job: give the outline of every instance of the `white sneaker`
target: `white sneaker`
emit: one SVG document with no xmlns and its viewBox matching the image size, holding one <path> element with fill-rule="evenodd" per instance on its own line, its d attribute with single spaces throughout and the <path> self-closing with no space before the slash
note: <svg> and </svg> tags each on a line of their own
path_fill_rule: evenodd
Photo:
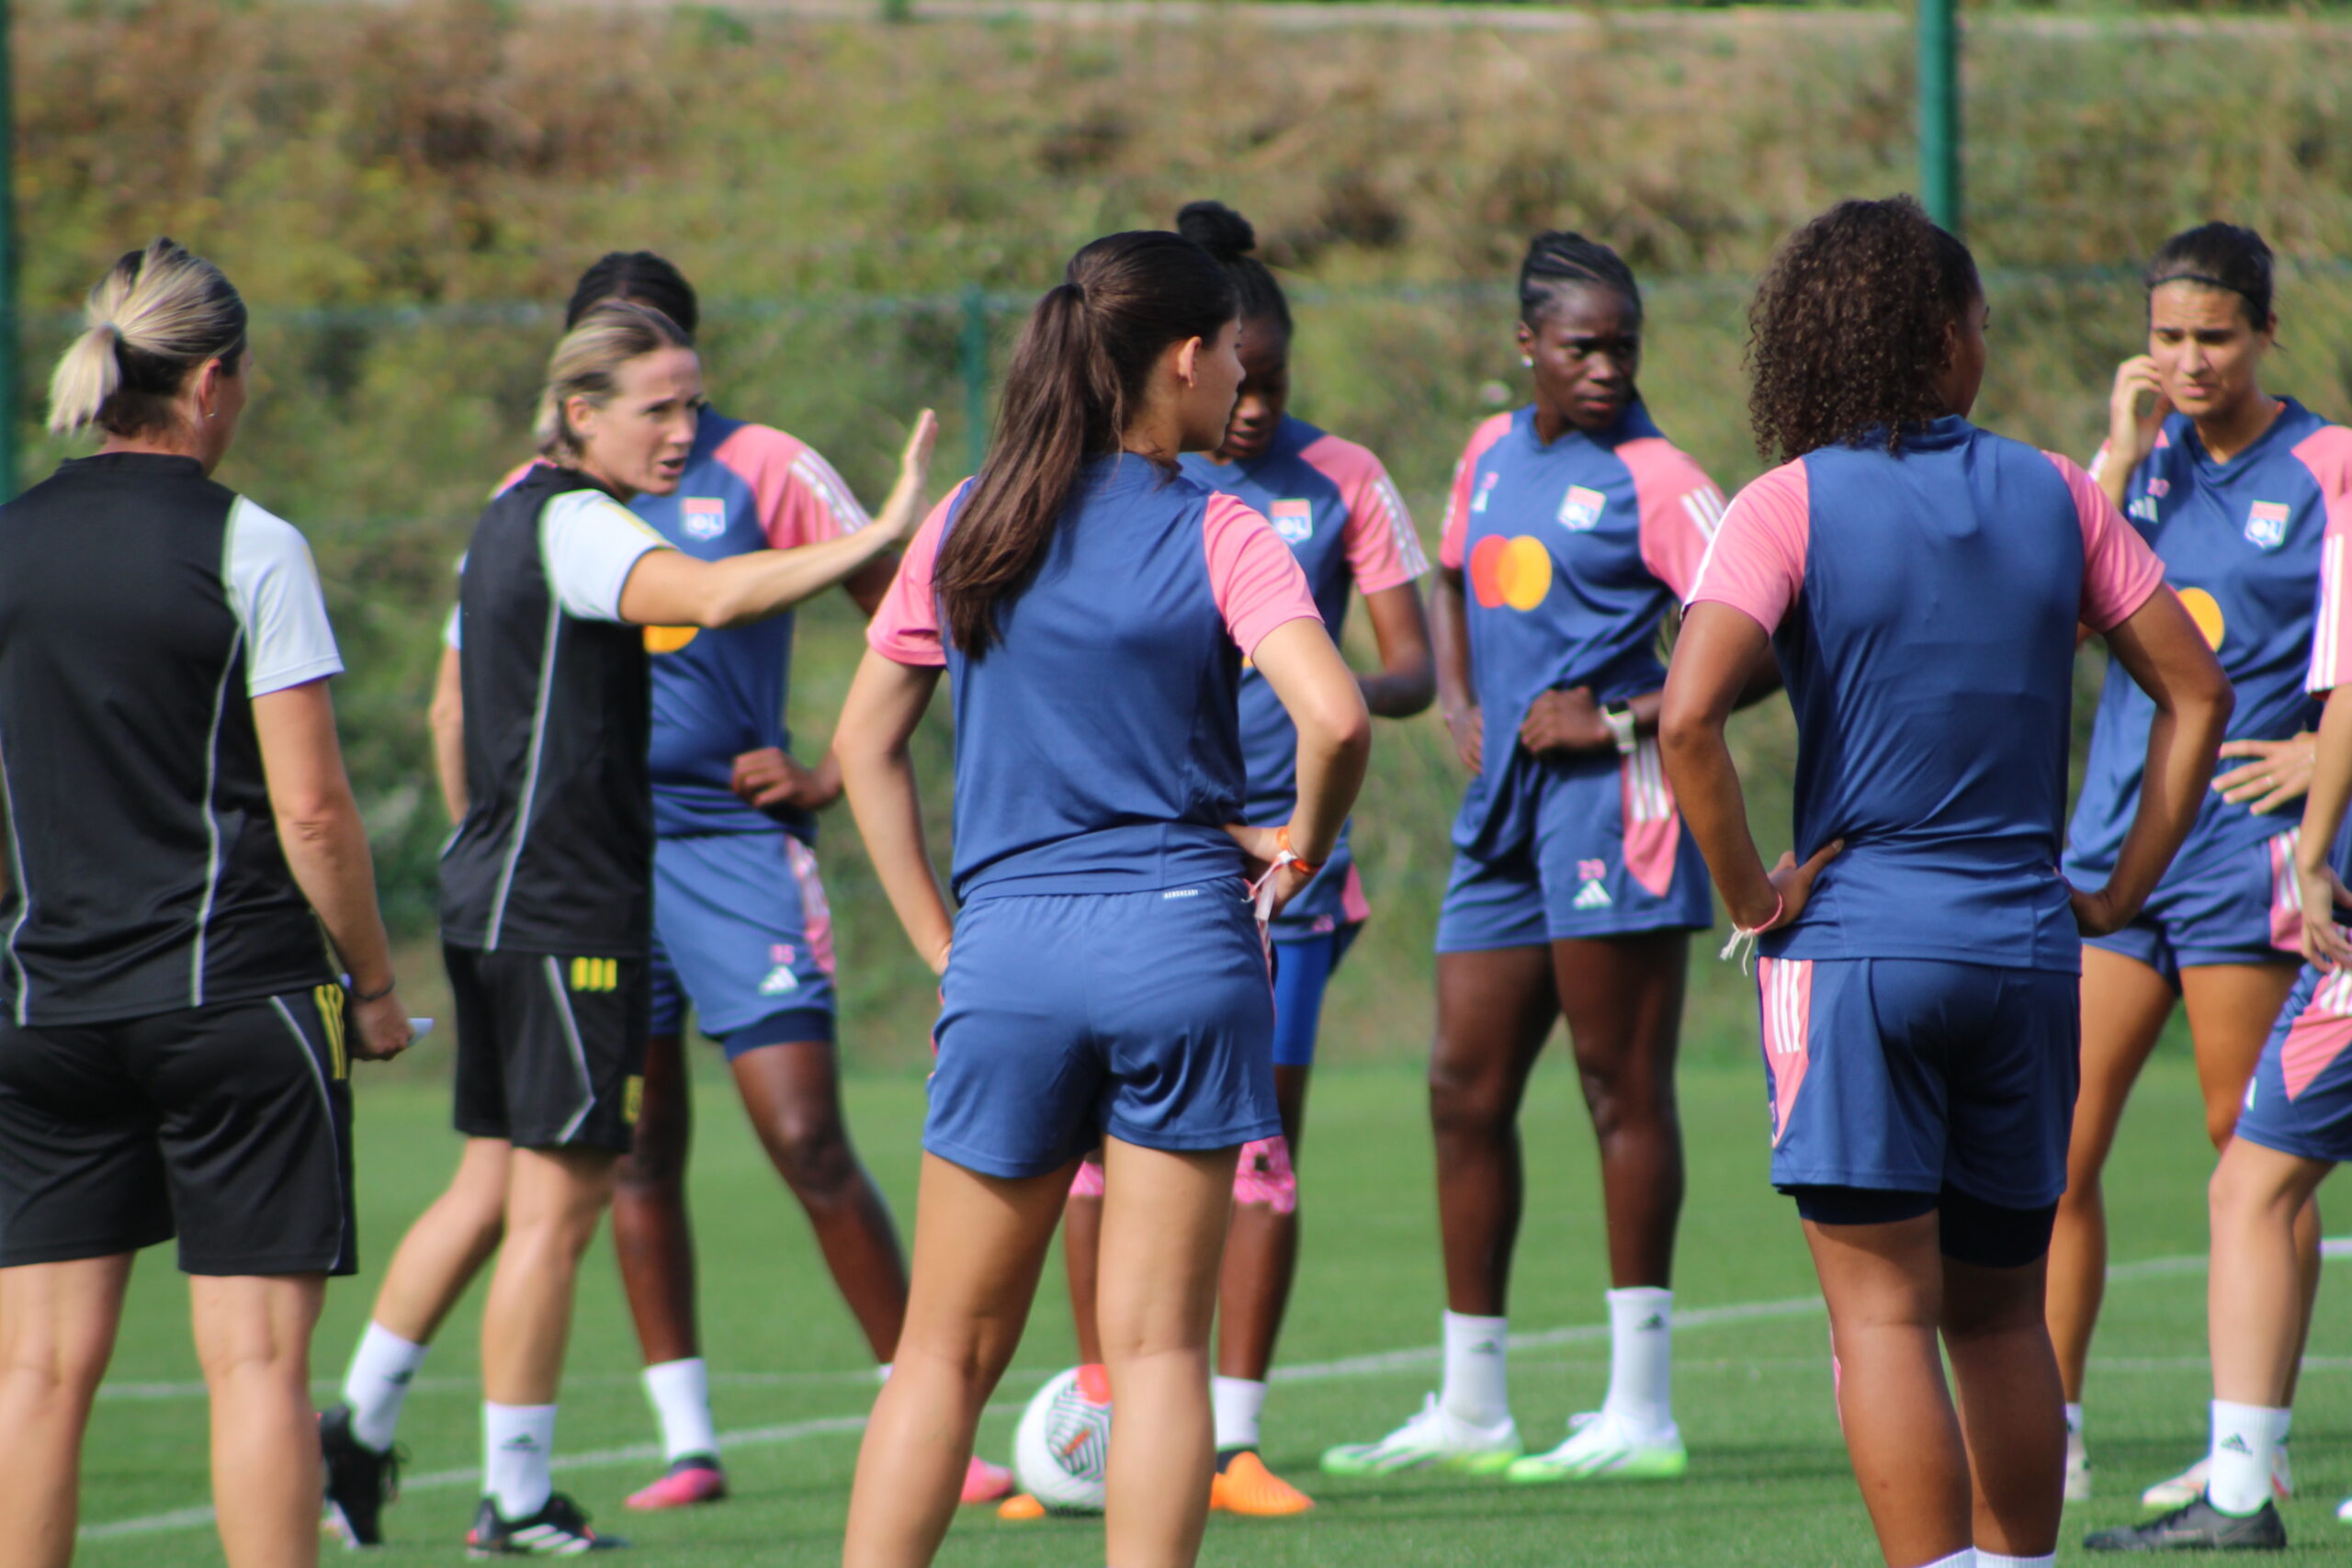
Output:
<svg viewBox="0 0 2352 1568">
<path fill-rule="evenodd" d="M 2071 1428 L 2066 1435 L 2065 1466 L 2063 1496 L 2065 1502 L 2086 1501 L 2092 1497 L 2092 1468 L 2082 1434 Z"/>
<path fill-rule="evenodd" d="M 1376 1443 L 1333 1446 L 1321 1456 L 1321 1470 L 1337 1475 L 1371 1475 L 1420 1468 L 1435 1468 L 1472 1474 L 1490 1474 L 1506 1469 L 1525 1451 L 1514 1420 L 1508 1416 L 1498 1426 L 1482 1427 L 1458 1419 L 1442 1407 L 1435 1394 L 1430 1394 L 1420 1412 Z"/>
<path fill-rule="evenodd" d="M 1669 1423 L 1660 1434 L 1636 1435 L 1617 1416 L 1606 1411 L 1572 1416 L 1568 1438 L 1552 1451 L 1518 1460 L 1508 1467 L 1507 1478 L 1513 1483 L 1530 1484 L 1606 1479 L 1657 1480 L 1680 1478 L 1688 1472 L 1688 1454 L 1676 1426 Z"/>
<path fill-rule="evenodd" d="M 2352 1498 L 2347 1498 L 2339 1505 L 2336 1513 L 2336 1517 L 2341 1521 L 2352 1523 Z"/>
<path fill-rule="evenodd" d="M 2143 1507 L 2153 1509 L 2170 1509 L 2185 1506 L 2204 1495 L 2210 1481 L 2211 1456 L 2201 1459 L 2181 1473 L 2149 1487 L 2142 1495 Z M 2293 1481 L 2287 1445 L 2281 1444 L 2275 1450 L 2272 1472 L 2274 1495 L 2281 1504 L 2293 1497 Z"/>
</svg>

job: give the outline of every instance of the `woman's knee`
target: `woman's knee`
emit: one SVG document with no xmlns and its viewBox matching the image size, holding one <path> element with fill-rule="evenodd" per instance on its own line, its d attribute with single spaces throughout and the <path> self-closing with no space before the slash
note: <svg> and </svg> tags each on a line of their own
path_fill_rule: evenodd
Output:
<svg viewBox="0 0 2352 1568">
<path fill-rule="evenodd" d="M 687 1162 L 688 1131 L 683 1109 L 663 1108 L 640 1117 L 628 1154 L 621 1158 L 614 1173 L 616 1187 L 639 1193 L 674 1188 L 683 1185 Z"/>
<path fill-rule="evenodd" d="M 843 1121 L 835 1108 L 792 1106 L 775 1114 L 763 1130 L 763 1139 L 779 1173 L 802 1201 L 821 1205 L 842 1201 L 859 1182 L 862 1174 Z"/>
<path fill-rule="evenodd" d="M 1507 1074 L 1491 1063 L 1461 1060 L 1441 1054 L 1432 1057 L 1428 1077 L 1432 1128 L 1440 1137 L 1490 1139 L 1506 1136 L 1515 1122 L 1518 1098 Z"/>
</svg>

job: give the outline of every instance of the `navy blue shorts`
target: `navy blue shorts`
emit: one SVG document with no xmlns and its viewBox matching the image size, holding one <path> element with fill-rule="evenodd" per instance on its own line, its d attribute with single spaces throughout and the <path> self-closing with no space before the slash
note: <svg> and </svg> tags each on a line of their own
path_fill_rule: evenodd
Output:
<svg viewBox="0 0 2352 1568">
<path fill-rule="evenodd" d="M 2174 863 L 2132 922 L 2110 935 L 2086 939 L 2086 944 L 2132 958 L 2151 967 L 2177 987 L 2179 969 L 2205 965 L 2294 962 L 2301 956 L 2301 891 L 2294 871 L 2294 848 L 2300 830 L 2291 829 L 2260 844 L 2225 853 L 2199 855 L 2191 847 Z M 2070 879 L 2079 886 L 2097 886 L 2106 878 L 2104 870 L 2069 868 Z"/>
<path fill-rule="evenodd" d="M 1711 886 L 1702 859 L 1667 788 L 1655 743 L 1645 739 L 1635 754 L 1613 765 L 1541 773 L 1530 843 L 1493 855 L 1458 850 L 1440 911 L 1435 950 L 1445 953 L 1542 945 L 1556 940 L 1623 936 L 1663 929 L 1705 930 L 1713 922 Z"/>
<path fill-rule="evenodd" d="M 1281 1131 L 1272 1084 L 1273 1001 L 1267 964 L 1245 885 L 1237 881 L 1143 893 L 989 897 L 960 911 L 945 977 L 923 1143 L 927 1151 L 981 1174 L 1013 1179 L 1050 1172 L 1079 1157 L 1106 1134 L 1148 1148 L 1179 1152 L 1231 1148 Z"/>
<path fill-rule="evenodd" d="M 1935 1193 L 1947 1186 L 1999 1208 L 2025 1210 L 2053 1203 L 2064 1191 L 2067 1149 L 2079 1070 L 2079 977 L 2068 973 L 1910 959 L 1767 960 L 1759 961 L 1759 993 L 1772 1133 L 1771 1179 L 1776 1187 L 1831 1187 Z"/>
<path fill-rule="evenodd" d="M 835 1033 L 834 961 L 829 909 L 813 852 L 799 840 L 780 832 L 663 838 L 656 840 L 651 1033 L 681 1034 L 690 1002 L 703 1032 L 723 1044 L 730 1059 L 747 1050 L 784 1042 L 832 1042 Z"/>
<path fill-rule="evenodd" d="M 2305 965 L 2262 1051 L 2237 1121 L 2234 1135 L 2267 1148 L 2296 1156 L 2335 1163 L 2352 1160 L 2352 973 L 2328 973 Z"/>
<path fill-rule="evenodd" d="M 1320 933 L 1300 938 L 1284 937 L 1277 927 L 1274 935 L 1275 966 L 1274 984 L 1275 1025 L 1272 1047 L 1274 1065 L 1286 1067 L 1313 1066 L 1323 1000 L 1330 978 L 1362 929 L 1361 924 L 1346 924 Z"/>
</svg>

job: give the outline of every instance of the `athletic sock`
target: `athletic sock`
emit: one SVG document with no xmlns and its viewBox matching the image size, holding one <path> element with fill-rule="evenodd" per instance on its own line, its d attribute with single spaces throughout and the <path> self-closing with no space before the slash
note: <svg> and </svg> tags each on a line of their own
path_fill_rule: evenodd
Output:
<svg viewBox="0 0 2352 1568">
<path fill-rule="evenodd" d="M 1215 1448 L 1221 1452 L 1232 1449 L 1258 1447 L 1260 1440 L 1261 1416 L 1269 1387 L 1264 1381 L 1232 1378 L 1220 1375 L 1213 1377 L 1211 1388 L 1214 1417 Z"/>
<path fill-rule="evenodd" d="M 1661 1437 L 1673 1427 L 1670 1399 L 1672 1291 L 1653 1286 L 1611 1290 L 1607 1293 L 1611 1332 L 1611 1371 L 1604 1411 L 1636 1438 Z"/>
<path fill-rule="evenodd" d="M 2273 1462 L 2284 1410 L 2216 1400 L 2211 1403 L 2212 1433 L 2208 1495 L 2214 1508 L 2241 1517 L 2257 1513 L 2271 1495 Z"/>
<path fill-rule="evenodd" d="M 673 1463 L 685 1456 L 718 1457 L 718 1448 L 709 1401 L 707 1364 L 701 1357 L 693 1357 L 646 1367 L 642 1374 L 644 1386 L 662 1430 L 665 1461 Z"/>
<path fill-rule="evenodd" d="M 2083 1433 L 2083 1405 L 2077 1402 L 2064 1404 L 2065 1428 L 2069 1435 L 2079 1438 Z"/>
<path fill-rule="evenodd" d="M 1924 1565 L 1923 1568 L 1976 1568 L 1984 1560 L 1973 1547 Z"/>
<path fill-rule="evenodd" d="M 1997 1554 L 1980 1548 L 1974 1551 L 1973 1561 L 1976 1568 L 2054 1568 L 2055 1551 L 2034 1556 L 2012 1556 Z"/>
<path fill-rule="evenodd" d="M 370 1320 L 356 1348 L 344 1383 L 344 1400 L 352 1411 L 351 1429 L 356 1439 L 378 1452 L 388 1451 L 393 1443 L 401 1409 L 415 1375 L 430 1348 L 401 1337 Z"/>
<path fill-rule="evenodd" d="M 895 1362 L 887 1361 L 877 1364 L 876 1371 L 877 1383 L 887 1384 L 890 1378 Z"/>
<path fill-rule="evenodd" d="M 1457 1419 L 1483 1428 L 1498 1426 L 1510 1418 L 1506 1362 L 1507 1317 L 1473 1316 L 1448 1312 L 1443 1314 L 1444 1372 L 1440 1405 Z"/>
<path fill-rule="evenodd" d="M 511 1523 L 530 1517 L 544 1506 L 551 1492 L 549 1469 L 557 1405 L 519 1406 L 485 1402 L 483 1406 L 484 1489 L 502 1518 Z"/>
</svg>

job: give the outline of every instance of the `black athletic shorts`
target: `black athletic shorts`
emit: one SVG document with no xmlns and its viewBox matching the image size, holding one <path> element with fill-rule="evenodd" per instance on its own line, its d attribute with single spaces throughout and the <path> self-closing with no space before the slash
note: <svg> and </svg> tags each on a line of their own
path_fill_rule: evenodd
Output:
<svg viewBox="0 0 2352 1568">
<path fill-rule="evenodd" d="M 466 1135 L 503 1139 L 526 1149 L 579 1146 L 628 1152 L 639 1109 L 650 1012 L 650 964 L 646 959 L 480 951 L 445 943 L 458 1034 L 454 1125 Z"/>
<path fill-rule="evenodd" d="M 24 1028 L 0 1020 L 0 1268 L 107 1257 L 178 1237 L 179 1268 L 195 1275 L 349 1274 L 356 1269 L 351 1124 L 342 988 L 331 987 L 101 1024 Z"/>
</svg>

